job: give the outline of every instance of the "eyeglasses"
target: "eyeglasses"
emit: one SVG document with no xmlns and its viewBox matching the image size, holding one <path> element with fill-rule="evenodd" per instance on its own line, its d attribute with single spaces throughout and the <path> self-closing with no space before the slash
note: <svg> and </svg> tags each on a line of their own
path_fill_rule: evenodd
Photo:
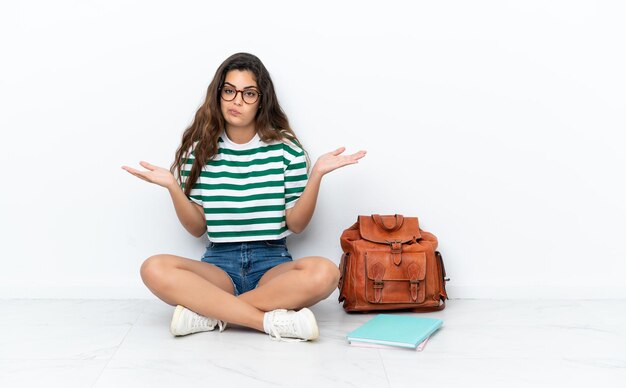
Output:
<svg viewBox="0 0 626 388">
<path fill-rule="evenodd" d="M 221 98 L 225 101 L 230 101 L 234 100 L 239 92 L 241 92 L 243 101 L 248 104 L 254 104 L 262 93 L 258 92 L 257 90 L 253 89 L 238 90 L 233 87 L 228 85 L 225 85 L 220 88 L 221 90 Z"/>
</svg>

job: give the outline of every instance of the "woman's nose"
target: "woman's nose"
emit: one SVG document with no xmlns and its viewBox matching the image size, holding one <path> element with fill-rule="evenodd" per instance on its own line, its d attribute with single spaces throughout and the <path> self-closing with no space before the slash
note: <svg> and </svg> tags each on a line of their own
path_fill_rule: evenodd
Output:
<svg viewBox="0 0 626 388">
<path fill-rule="evenodd" d="M 243 93 L 242 91 L 238 91 L 237 90 L 236 95 L 233 101 L 236 104 L 240 106 L 243 104 Z"/>
</svg>

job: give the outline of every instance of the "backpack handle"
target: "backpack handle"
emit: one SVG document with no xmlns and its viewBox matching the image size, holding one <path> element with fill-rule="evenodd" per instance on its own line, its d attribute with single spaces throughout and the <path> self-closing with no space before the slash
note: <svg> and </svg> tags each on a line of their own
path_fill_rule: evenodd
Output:
<svg viewBox="0 0 626 388">
<path fill-rule="evenodd" d="M 402 226 L 404 219 L 403 215 L 395 214 L 393 217 L 395 218 L 395 224 L 390 226 L 386 225 L 382 216 L 378 214 L 375 214 L 371 216 L 375 224 L 379 227 L 388 232 L 392 232 L 398 230 Z M 388 216 L 387 219 L 391 218 L 392 216 Z"/>
</svg>

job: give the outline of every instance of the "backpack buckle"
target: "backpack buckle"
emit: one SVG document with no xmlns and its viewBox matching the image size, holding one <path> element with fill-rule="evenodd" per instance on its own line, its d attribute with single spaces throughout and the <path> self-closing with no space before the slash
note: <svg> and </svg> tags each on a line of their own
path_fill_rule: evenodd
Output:
<svg viewBox="0 0 626 388">
<path fill-rule="evenodd" d="M 397 254 L 402 253 L 402 243 L 400 240 L 397 240 L 393 241 L 388 241 L 388 245 L 389 244 L 391 249 L 391 253 Z"/>
</svg>

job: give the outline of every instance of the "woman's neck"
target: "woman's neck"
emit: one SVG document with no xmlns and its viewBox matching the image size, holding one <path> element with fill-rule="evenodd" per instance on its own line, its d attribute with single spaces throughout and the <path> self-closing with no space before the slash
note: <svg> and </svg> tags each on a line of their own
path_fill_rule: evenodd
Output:
<svg viewBox="0 0 626 388">
<path fill-rule="evenodd" d="M 256 130 L 254 125 L 246 127 L 238 127 L 226 126 L 226 134 L 231 141 L 238 144 L 245 144 L 249 142 L 256 134 Z"/>
</svg>

